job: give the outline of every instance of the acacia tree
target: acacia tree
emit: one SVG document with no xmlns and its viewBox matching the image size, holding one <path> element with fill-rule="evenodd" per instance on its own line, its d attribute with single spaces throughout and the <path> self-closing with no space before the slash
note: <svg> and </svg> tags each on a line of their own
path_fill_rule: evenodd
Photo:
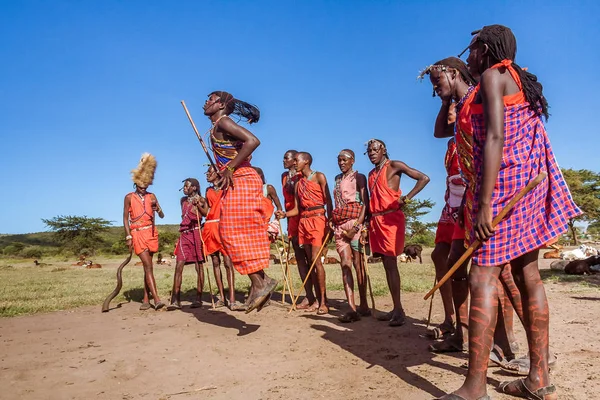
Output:
<svg viewBox="0 0 600 400">
<path fill-rule="evenodd" d="M 569 226 L 573 245 L 578 245 L 577 238 L 577 229 L 574 225 L 577 221 L 588 222 L 592 227 L 600 225 L 600 174 L 586 169 L 577 170 L 569 169 L 562 169 L 562 172 L 575 202 L 584 213 L 584 214 L 569 221 Z"/>
<path fill-rule="evenodd" d="M 406 223 L 406 233 L 407 243 L 416 243 L 429 246 L 433 245 L 435 235 L 432 229 L 436 227 L 437 223 L 432 223 L 422 222 L 420 218 L 429 213 L 435 204 L 430 199 L 422 200 L 415 199 L 407 203 L 402 209 L 405 215 Z"/>
<path fill-rule="evenodd" d="M 57 216 L 51 219 L 42 219 L 49 231 L 54 232 L 54 239 L 66 248 L 74 252 L 75 255 L 79 255 L 83 249 L 89 249 L 93 254 L 98 247 L 104 242 L 100 234 L 106 231 L 112 222 L 101 218 L 90 218 L 86 216 Z"/>
</svg>

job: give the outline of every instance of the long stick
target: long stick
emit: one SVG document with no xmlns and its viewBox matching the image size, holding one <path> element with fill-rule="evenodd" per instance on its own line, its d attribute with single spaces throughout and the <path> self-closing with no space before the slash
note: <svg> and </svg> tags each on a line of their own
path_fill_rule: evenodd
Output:
<svg viewBox="0 0 600 400">
<path fill-rule="evenodd" d="M 547 177 L 547 172 L 541 172 L 524 188 L 514 197 L 510 201 L 492 221 L 492 226 L 496 227 L 499 223 L 521 198 L 523 197 L 540 183 Z M 425 295 L 424 299 L 426 300 L 450 278 L 454 273 L 471 255 L 474 251 L 481 243 L 479 240 L 475 240 L 467 249 L 465 252 L 454 265 L 434 287 Z"/>
<path fill-rule="evenodd" d="M 287 283 L 289 293 L 292 299 L 294 298 L 294 294 L 289 272 L 289 254 L 288 250 L 285 245 L 285 242 L 283 238 L 283 231 L 281 223 L 281 220 L 278 220 L 282 246 L 283 248 L 283 258 L 285 258 L 285 262 L 284 279 L 285 283 Z M 282 304 L 285 300 L 285 285 L 284 287 L 284 295 L 282 300 Z M 282 269 L 283 267 L 283 259 L 282 261 Z"/>
<path fill-rule="evenodd" d="M 125 266 L 130 262 L 133 253 L 133 249 L 131 249 L 129 255 L 120 265 L 117 270 L 117 286 L 113 291 L 105 300 L 102 306 L 102 312 L 108 312 L 109 310 L 110 303 L 119 293 L 122 287 L 122 271 Z"/>
<path fill-rule="evenodd" d="M 365 277 L 366 277 L 372 305 L 372 313 L 373 317 L 375 317 L 376 309 L 375 302 L 370 279 L 370 276 L 368 268 L 368 262 L 366 254 L 366 242 L 362 247 L 362 252 L 364 268 Z"/>
<path fill-rule="evenodd" d="M 310 267 L 305 279 L 299 292 L 298 296 L 296 296 L 288 313 L 290 313 L 295 309 L 296 305 L 301 293 L 304 288 L 306 283 L 310 277 L 310 275 L 315 265 L 327 243 L 329 240 L 332 231 L 328 231 L 328 232 L 319 251 L 313 261 Z"/>
<path fill-rule="evenodd" d="M 211 165 L 216 172 L 220 171 L 219 170 L 216 166 L 211 157 L 207 147 L 204 141 L 199 133 L 193 120 L 186 106 L 185 101 L 182 100 L 181 103 L 192 126 L 200 143 L 208 158 Z"/>
<path fill-rule="evenodd" d="M 206 277 L 208 281 L 209 285 L 210 297 L 213 311 L 215 309 L 216 309 L 213 296 L 212 290 L 212 286 L 209 273 L 208 265 L 206 265 Z M 204 244 L 202 240 L 202 235 L 200 229 L 200 224 L 201 220 L 199 214 L 197 206 L 194 206 L 195 208 L 198 224 L 198 233 L 202 247 L 202 252 L 205 253 L 204 248 Z"/>
</svg>

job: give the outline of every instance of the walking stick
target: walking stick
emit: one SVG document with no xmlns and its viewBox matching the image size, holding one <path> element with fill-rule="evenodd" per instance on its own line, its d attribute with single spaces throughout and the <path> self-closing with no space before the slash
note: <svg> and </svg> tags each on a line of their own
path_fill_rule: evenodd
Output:
<svg viewBox="0 0 600 400">
<path fill-rule="evenodd" d="M 185 101 L 182 100 L 181 103 L 191 124 L 202 147 L 208 158 L 211 165 L 215 171 L 216 172 L 220 171 L 219 170 L 216 166 L 211 157 L 207 147 L 204 141 L 199 133 L 193 120 L 186 106 Z"/>
<path fill-rule="evenodd" d="M 375 317 L 376 309 L 375 302 L 370 279 L 370 275 L 368 271 L 368 262 L 366 254 L 366 242 L 362 247 L 362 254 L 363 258 L 364 270 L 366 277 L 369 291 L 372 305 L 372 313 L 373 317 Z"/>
<path fill-rule="evenodd" d="M 125 266 L 130 262 L 133 253 L 133 249 L 131 249 L 129 255 L 120 265 L 117 270 L 117 286 L 113 291 L 105 300 L 102 306 L 102 312 L 108 312 L 110 303 L 119 293 L 122 287 L 122 271 Z"/>
<path fill-rule="evenodd" d="M 288 249 L 286 249 L 285 242 L 283 238 L 283 232 L 281 222 L 281 220 L 278 220 L 281 237 L 281 241 L 283 248 L 283 254 L 282 259 L 285 258 L 285 270 L 283 270 L 283 261 L 282 264 L 282 268 L 284 275 L 284 286 L 282 304 L 285 302 L 285 284 L 287 284 L 288 290 L 292 300 L 294 295 L 290 278 L 289 273 L 289 256 Z"/>
<path fill-rule="evenodd" d="M 514 197 L 509 202 L 492 221 L 492 226 L 496 227 L 499 223 L 521 198 L 523 197 L 540 183 L 547 177 L 547 172 L 541 172 L 524 188 Z M 482 244 L 479 240 L 475 240 L 467 249 L 465 252 L 453 266 L 435 286 L 425 295 L 424 299 L 426 300 L 450 278 L 454 273 L 471 255 L 477 247 L 478 247 Z"/>
<path fill-rule="evenodd" d="M 288 313 L 291 313 L 295 308 L 297 302 L 300 296 L 301 291 L 304 289 L 305 285 L 308 280 L 313 269 L 316 263 L 327 243 L 328 242 L 331 235 L 331 231 L 328 231 L 327 235 L 326 235 L 322 245 L 314 260 L 313 260 L 305 279 L 300 290 L 299 294 L 295 298 L 292 304 L 292 306 Z"/>
<path fill-rule="evenodd" d="M 212 307 L 213 310 L 216 309 L 212 292 L 212 286 L 209 273 L 208 265 L 206 265 L 206 275 L 208 282 L 209 286 L 210 296 Z M 196 209 L 196 213 L 198 224 L 198 229 L 200 241 L 202 245 L 202 249 L 203 253 L 205 253 L 204 248 L 204 243 L 203 243 L 201 234 L 200 229 L 200 218 L 197 206 Z"/>
</svg>

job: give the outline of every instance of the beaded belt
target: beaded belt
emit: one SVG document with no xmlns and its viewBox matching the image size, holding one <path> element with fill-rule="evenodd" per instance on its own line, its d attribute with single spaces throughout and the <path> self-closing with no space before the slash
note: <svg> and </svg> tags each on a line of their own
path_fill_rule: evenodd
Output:
<svg viewBox="0 0 600 400">
<path fill-rule="evenodd" d="M 313 217 L 324 216 L 325 214 L 325 210 L 321 210 L 313 213 L 304 212 L 304 213 L 300 215 L 300 218 L 309 218 Z"/>
<path fill-rule="evenodd" d="M 183 233 L 187 233 L 191 232 L 195 230 L 198 230 L 198 227 L 194 227 L 194 228 L 182 231 L 180 232 Z"/>
<path fill-rule="evenodd" d="M 207 220 L 203 223 L 219 222 L 221 220 L 219 219 L 213 219 L 209 220 Z"/>
<path fill-rule="evenodd" d="M 138 228 L 130 229 L 133 231 L 139 231 L 149 229 L 153 227 L 153 225 L 146 225 L 146 226 Z"/>
</svg>

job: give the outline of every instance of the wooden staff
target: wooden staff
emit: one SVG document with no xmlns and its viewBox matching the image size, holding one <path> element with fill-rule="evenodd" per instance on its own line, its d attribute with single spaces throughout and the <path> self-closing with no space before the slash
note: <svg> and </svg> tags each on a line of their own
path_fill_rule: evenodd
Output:
<svg viewBox="0 0 600 400">
<path fill-rule="evenodd" d="M 372 316 L 375 317 L 376 309 L 375 302 L 370 279 L 370 275 L 368 269 L 368 262 L 366 254 L 366 242 L 362 247 L 362 252 L 364 268 L 365 277 L 366 277 L 372 305 Z"/>
<path fill-rule="evenodd" d="M 518 201 L 545 179 L 547 176 L 547 172 L 541 172 L 525 187 L 514 197 L 510 201 L 492 221 L 492 226 L 495 228 L 506 215 L 515 205 Z M 471 255 L 477 247 L 481 246 L 481 241 L 475 240 L 467 249 L 465 252 L 454 265 L 434 287 L 425 295 L 424 299 L 426 300 L 450 278 L 454 273 Z"/>
<path fill-rule="evenodd" d="M 306 283 L 309 278 L 312 271 L 316 263 L 327 243 L 328 242 L 331 235 L 331 231 L 329 230 L 325 237 L 323 243 L 311 265 L 298 295 L 299 296 L 296 296 L 288 313 L 291 313 L 295 308 L 298 299 L 299 299 L 301 292 L 304 288 Z"/>
<path fill-rule="evenodd" d="M 209 286 L 210 296 L 212 307 L 213 310 L 216 309 L 212 292 L 212 286 L 209 273 L 208 265 L 206 265 L 206 277 L 208 281 Z M 200 230 L 200 224 L 201 220 L 199 214 L 197 206 L 194 206 L 196 213 L 198 224 L 198 231 L 203 253 L 205 256 L 204 245 Z"/>
<path fill-rule="evenodd" d="M 108 312 L 110 303 L 119 293 L 122 287 L 122 271 L 125 266 L 129 263 L 132 257 L 133 251 L 133 247 L 130 251 L 129 255 L 120 265 L 117 270 L 117 275 L 116 273 L 117 281 L 117 286 L 113 291 L 105 300 L 102 306 L 102 312 Z"/>
<path fill-rule="evenodd" d="M 285 286 L 287 283 L 288 290 L 292 300 L 294 295 L 290 279 L 289 272 L 289 265 L 288 258 L 289 260 L 288 252 L 286 248 L 284 239 L 283 238 L 283 232 L 281 222 L 281 220 L 278 220 L 282 246 L 283 248 L 283 256 L 280 257 L 282 262 L 282 269 L 284 276 L 284 282 L 283 295 L 282 304 L 285 303 Z M 285 258 L 285 270 L 283 270 L 283 258 Z"/>
<path fill-rule="evenodd" d="M 211 157 L 207 147 L 204 141 L 199 133 L 193 120 L 186 106 L 185 101 L 182 100 L 181 103 L 192 126 L 200 143 L 208 158 L 211 165 L 215 171 L 216 172 L 220 171 L 219 170 L 216 166 Z"/>
</svg>

